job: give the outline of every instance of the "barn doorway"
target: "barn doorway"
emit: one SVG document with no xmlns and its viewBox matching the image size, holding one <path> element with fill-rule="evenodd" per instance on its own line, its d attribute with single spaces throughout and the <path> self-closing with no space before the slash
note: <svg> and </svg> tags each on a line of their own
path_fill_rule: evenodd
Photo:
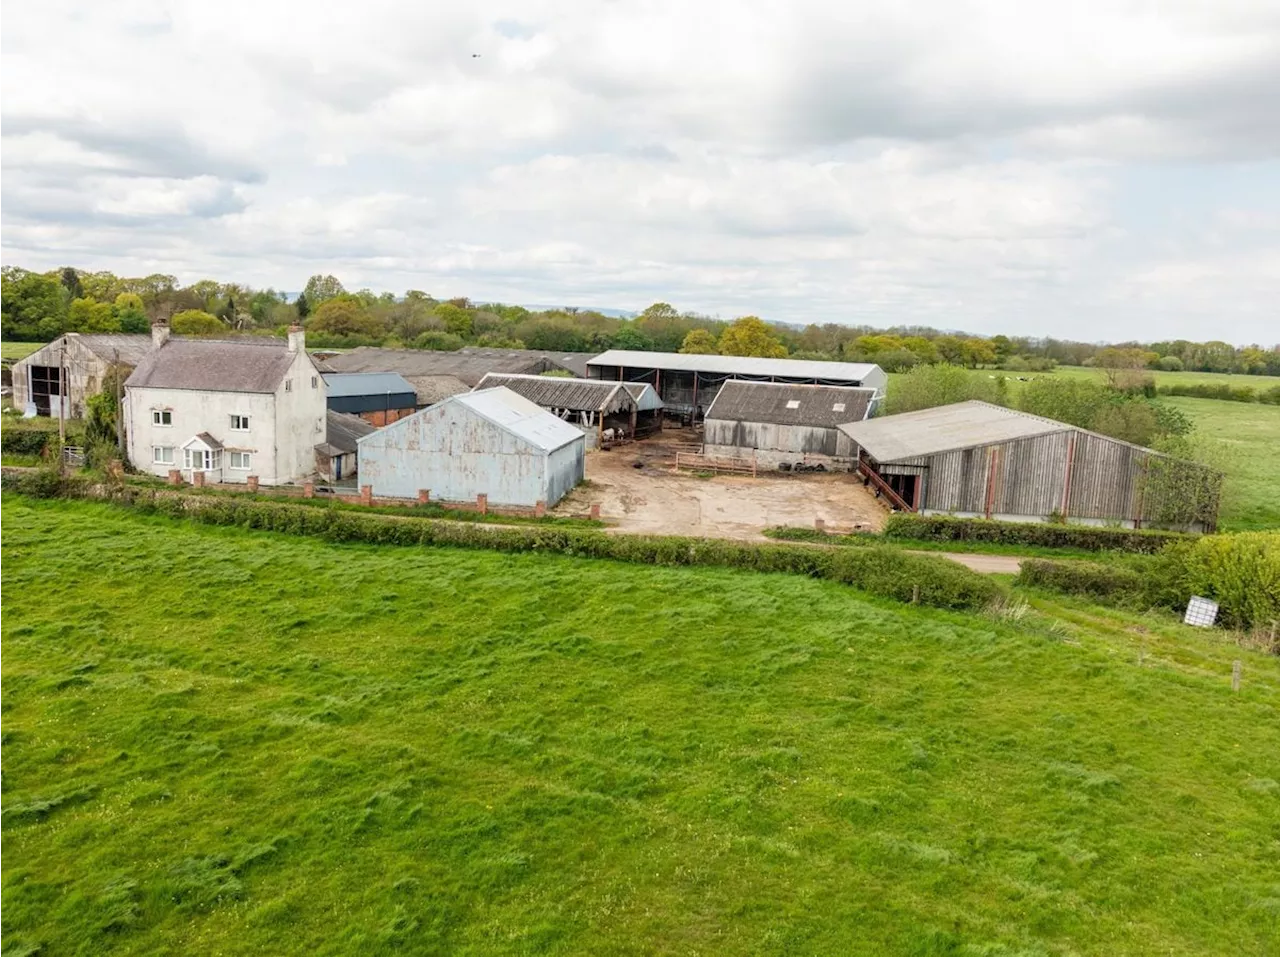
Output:
<svg viewBox="0 0 1280 957">
<path fill-rule="evenodd" d="M 36 414 L 42 416 L 50 416 L 52 407 L 51 397 L 60 397 L 63 393 L 61 386 L 61 376 L 59 367 L 49 366 L 30 366 L 31 397 L 36 409 Z"/>
<path fill-rule="evenodd" d="M 905 475 L 891 474 L 882 476 L 891 489 L 909 506 L 914 510 L 918 508 L 917 495 L 919 476 L 915 475 Z"/>
</svg>

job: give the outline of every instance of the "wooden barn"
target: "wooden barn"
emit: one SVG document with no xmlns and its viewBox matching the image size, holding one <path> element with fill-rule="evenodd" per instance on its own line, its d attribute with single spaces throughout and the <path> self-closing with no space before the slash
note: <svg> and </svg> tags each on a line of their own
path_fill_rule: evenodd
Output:
<svg viewBox="0 0 1280 957">
<path fill-rule="evenodd" d="M 118 365 L 122 372 L 121 381 L 132 371 L 153 346 L 152 336 L 120 333 L 94 334 L 66 333 L 14 364 L 12 370 L 14 408 L 27 415 L 54 416 L 59 415 L 59 398 L 63 401 L 63 415 L 72 418 L 83 418 L 87 398 L 100 392 L 112 366 Z"/>
<path fill-rule="evenodd" d="M 704 424 L 704 453 L 713 458 L 752 458 L 761 468 L 800 463 L 848 469 L 854 461 L 854 443 L 838 426 L 865 419 L 875 408 L 876 394 L 874 389 L 734 381 L 723 384 L 707 412 Z"/>
<path fill-rule="evenodd" d="M 975 400 L 839 426 L 854 443 L 859 471 L 900 510 L 1015 521 L 1061 520 L 1080 524 L 1175 528 L 1192 531 L 1212 531 L 1216 526 L 1221 474 L 1205 467 L 1057 421 Z"/>
</svg>

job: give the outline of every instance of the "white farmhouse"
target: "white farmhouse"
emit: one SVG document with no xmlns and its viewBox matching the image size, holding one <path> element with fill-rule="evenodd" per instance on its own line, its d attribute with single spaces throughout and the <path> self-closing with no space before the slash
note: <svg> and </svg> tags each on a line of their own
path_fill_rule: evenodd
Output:
<svg viewBox="0 0 1280 957">
<path fill-rule="evenodd" d="M 138 470 L 163 476 L 178 468 L 189 481 L 196 472 L 204 472 L 206 482 L 244 482 L 254 474 L 263 485 L 279 485 L 303 480 L 315 471 L 315 446 L 326 441 L 326 393 L 324 380 L 306 351 L 303 330 L 291 328 L 287 343 L 272 339 L 212 340 L 169 338 L 167 326 L 153 326 L 154 348 L 140 361 L 126 383 L 125 417 L 130 462 Z"/>
</svg>

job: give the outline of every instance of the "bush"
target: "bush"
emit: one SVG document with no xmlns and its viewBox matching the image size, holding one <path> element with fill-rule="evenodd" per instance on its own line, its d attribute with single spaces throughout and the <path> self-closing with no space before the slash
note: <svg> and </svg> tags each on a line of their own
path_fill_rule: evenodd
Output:
<svg viewBox="0 0 1280 957">
<path fill-rule="evenodd" d="M 7 427 L 0 435 L 0 448 L 3 452 L 18 455 L 43 455 L 52 442 L 56 442 L 57 433 L 48 430 L 28 428 Z"/>
<path fill-rule="evenodd" d="M 809 576 L 844 583 L 874 595 L 943 608 L 980 610 L 1003 593 L 995 582 L 945 559 L 908 554 L 875 545 L 864 549 L 826 549 L 665 536 L 610 535 L 603 532 L 555 527 L 502 527 L 418 519 L 408 520 L 373 514 L 254 500 L 250 498 L 179 495 L 151 489 L 123 488 L 114 501 L 148 511 L 215 525 L 229 525 L 320 537 L 333 542 L 478 548 L 509 552 L 539 552 L 658 565 L 726 567 Z M 70 496 L 90 495 L 86 482 L 64 485 L 60 493 Z M 51 487 L 41 487 L 40 497 L 58 493 Z M 13 489 L 25 491 L 20 482 Z"/>
<path fill-rule="evenodd" d="M 80 497 L 87 494 L 88 484 L 84 477 L 61 474 L 57 468 L 51 466 L 19 472 L 5 472 L 0 480 L 0 486 L 6 491 L 11 491 L 34 498 Z"/>
<path fill-rule="evenodd" d="M 1162 395 L 1204 398 L 1247 403 L 1262 401 L 1270 404 L 1274 402 L 1269 396 L 1271 392 L 1280 392 L 1280 385 L 1260 395 L 1250 386 L 1232 386 L 1225 384 L 1200 384 L 1180 384 L 1161 386 L 1158 391 Z"/>
<path fill-rule="evenodd" d="M 1181 605 L 1193 594 L 1211 598 L 1219 603 L 1219 620 L 1224 626 L 1245 629 L 1265 625 L 1274 620 L 1280 620 L 1280 532 L 1272 531 L 1207 536 L 1190 544 L 1179 552 L 1181 570 Z"/>
<path fill-rule="evenodd" d="M 1187 534 L 1160 530 L 1137 530 L 1066 524 L 1005 522 L 990 520 L 899 513 L 889 516 L 884 533 L 887 538 L 903 540 L 938 542 L 981 542 L 1101 551 L 1113 550 L 1140 553 L 1154 553 L 1172 542 L 1187 540 Z"/>
</svg>

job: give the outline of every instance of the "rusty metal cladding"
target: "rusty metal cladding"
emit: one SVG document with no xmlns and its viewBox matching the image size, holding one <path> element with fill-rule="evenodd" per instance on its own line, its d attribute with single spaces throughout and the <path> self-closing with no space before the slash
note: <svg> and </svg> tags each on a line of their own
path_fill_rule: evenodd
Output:
<svg viewBox="0 0 1280 957">
<path fill-rule="evenodd" d="M 543 408 L 581 412 L 592 412 L 608 415 L 636 411 L 636 402 L 631 393 L 620 383 L 595 380 L 551 376 L 490 373 L 483 378 L 476 389 L 482 389 L 503 386 Z"/>
<path fill-rule="evenodd" d="M 534 507 L 539 500 L 553 506 L 584 478 L 585 450 L 583 432 L 507 389 L 497 388 L 455 396 L 362 438 L 359 443 L 359 485 L 372 485 L 375 497 L 416 498 L 420 489 L 430 489 L 433 499 L 467 503 L 484 493 L 491 504 Z"/>
</svg>

